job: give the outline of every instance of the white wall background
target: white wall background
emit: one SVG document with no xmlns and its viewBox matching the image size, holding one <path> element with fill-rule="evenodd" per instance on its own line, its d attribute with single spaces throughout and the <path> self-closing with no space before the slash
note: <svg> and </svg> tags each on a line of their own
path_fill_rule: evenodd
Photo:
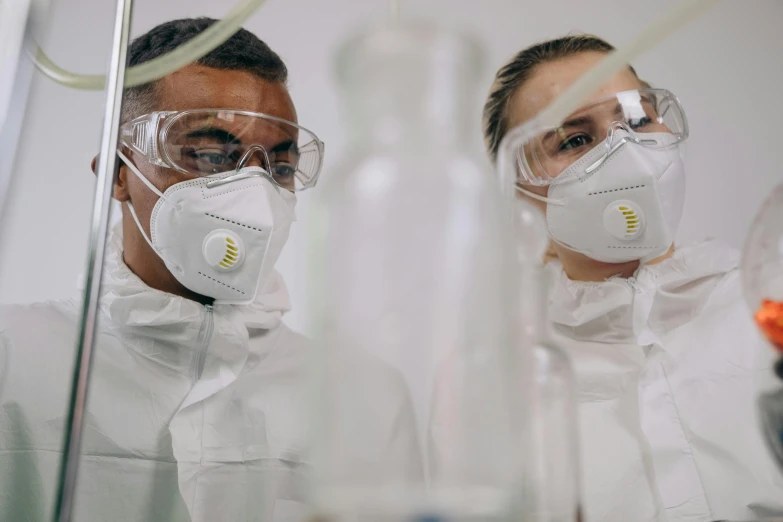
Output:
<svg viewBox="0 0 783 522">
<path fill-rule="evenodd" d="M 642 77 L 677 94 L 686 106 L 692 127 L 688 155 L 688 188 L 684 220 L 678 240 L 683 243 L 715 235 L 739 247 L 755 212 L 768 190 L 783 178 L 778 150 L 783 116 L 783 68 L 779 62 L 783 52 L 783 2 L 776 0 L 724 1 L 703 17 L 633 63 Z M 68 90 L 38 75 L 34 78 L 17 157 L 10 197 L 0 219 L 0 302 L 28 302 L 74 295 L 79 275 L 84 269 L 88 223 L 92 203 L 93 177 L 88 164 L 98 148 L 103 93 Z M 322 181 L 328 183 L 330 167 L 340 153 L 343 139 L 332 60 L 333 51 L 344 36 L 360 24 L 385 17 L 385 0 L 271 0 L 245 26 L 271 45 L 289 65 L 291 90 L 302 124 L 316 131 L 327 144 L 326 170 Z M 482 38 L 489 60 L 481 82 L 487 90 L 493 72 L 514 52 L 538 40 L 575 32 L 593 32 L 620 46 L 655 17 L 673 7 L 680 0 L 636 1 L 611 1 L 425 0 L 403 2 L 403 16 L 438 20 L 445 25 L 465 29 Z M 95 73 L 106 71 L 113 8 L 111 0 L 52 0 L 50 31 L 43 45 L 58 64 L 75 71 Z M 164 21 L 179 17 L 221 16 L 234 1 L 190 0 L 135 0 L 133 35 L 139 34 Z M 307 305 L 304 286 L 304 229 L 296 227 L 278 266 L 288 282 L 295 308 L 286 320 L 293 328 L 306 330 Z M 301 196 L 298 211 L 302 222 L 308 207 L 308 196 Z"/>
</svg>

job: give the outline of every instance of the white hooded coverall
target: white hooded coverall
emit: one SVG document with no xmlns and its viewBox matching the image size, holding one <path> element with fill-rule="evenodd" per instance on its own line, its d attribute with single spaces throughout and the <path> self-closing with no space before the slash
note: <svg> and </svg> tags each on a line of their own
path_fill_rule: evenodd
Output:
<svg viewBox="0 0 783 522">
<path fill-rule="evenodd" d="M 120 233 L 115 231 L 107 256 L 75 507 L 75 520 L 89 522 L 296 522 L 306 513 L 305 494 L 307 416 L 304 377 L 310 343 L 281 323 L 282 314 L 290 308 L 287 292 L 278 273 L 267 284 L 252 306 L 215 305 L 212 309 L 190 300 L 149 288 L 122 262 Z M 78 300 L 0 308 L 0 521 L 48 522 L 52 517 L 72 377 L 79 310 Z M 413 474 L 421 474 L 412 409 L 401 390 L 398 403 L 375 405 L 384 415 L 368 421 L 379 436 L 367 438 L 360 455 L 406 463 Z M 377 374 L 367 378 L 397 380 L 398 375 L 379 364 Z M 407 420 L 392 426 L 383 421 L 395 418 Z"/>
<path fill-rule="evenodd" d="M 783 477 L 773 464 L 761 436 L 756 406 L 759 383 L 771 376 L 772 352 L 762 341 L 741 294 L 737 252 L 714 240 L 678 249 L 671 258 L 660 263 L 642 266 L 632 279 L 613 278 L 603 283 L 569 281 L 558 262 L 550 263 L 552 283 L 549 312 L 554 328 L 554 340 L 569 353 L 577 378 L 580 413 L 583 497 L 587 522 L 703 522 L 726 519 L 743 520 L 783 514 Z"/>
</svg>

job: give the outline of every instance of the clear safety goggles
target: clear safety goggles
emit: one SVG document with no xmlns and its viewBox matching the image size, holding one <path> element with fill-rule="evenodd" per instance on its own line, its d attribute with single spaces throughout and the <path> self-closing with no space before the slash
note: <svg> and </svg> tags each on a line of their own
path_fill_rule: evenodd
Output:
<svg viewBox="0 0 783 522">
<path fill-rule="evenodd" d="M 592 165 L 585 165 L 585 172 L 595 169 L 618 148 L 629 141 L 653 149 L 663 149 L 676 147 L 688 137 L 688 126 L 684 110 L 678 99 L 669 91 L 662 89 L 643 89 L 618 93 L 590 103 L 573 112 L 559 125 L 550 128 L 540 129 L 518 149 L 517 158 L 519 182 L 523 184 L 540 185 L 549 185 L 564 171 L 587 153 L 598 147 L 605 147 L 607 153 L 599 156 Z"/>
<path fill-rule="evenodd" d="M 196 110 L 155 112 L 141 116 L 124 124 L 120 130 L 120 140 L 122 144 L 145 156 L 150 164 L 170 168 L 195 176 L 207 176 L 236 171 L 246 166 L 260 165 L 276 184 L 291 191 L 299 191 L 315 186 L 322 166 L 324 145 L 314 133 L 292 122 L 262 113 L 221 109 L 198 109 Z"/>
</svg>

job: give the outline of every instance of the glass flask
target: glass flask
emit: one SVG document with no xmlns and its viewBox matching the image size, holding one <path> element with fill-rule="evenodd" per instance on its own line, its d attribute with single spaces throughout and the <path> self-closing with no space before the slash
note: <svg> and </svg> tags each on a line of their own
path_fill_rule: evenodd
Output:
<svg viewBox="0 0 783 522">
<path fill-rule="evenodd" d="M 316 350 L 312 492 L 315 512 L 326 520 L 505 520 L 517 472 L 518 441 L 512 437 L 512 398 L 507 358 L 511 344 L 514 281 L 511 219 L 498 182 L 483 158 L 474 113 L 482 52 L 470 38 L 425 26 L 383 28 L 354 37 L 340 48 L 337 63 L 350 142 L 311 214 L 313 317 L 319 346 Z"/>
<path fill-rule="evenodd" d="M 755 320 L 761 331 L 772 347 L 779 355 L 775 368 L 780 381 L 783 381 L 783 183 L 774 188 L 763 204 L 755 218 L 745 243 L 742 255 L 742 278 L 744 294 Z M 780 468 L 783 469 L 783 386 L 779 381 L 777 390 L 768 390 L 762 393 L 759 399 L 759 405 L 763 432 L 772 453 Z"/>
<path fill-rule="evenodd" d="M 526 454 L 521 456 L 527 464 L 521 467 L 530 483 L 524 495 L 530 505 L 521 507 L 528 516 L 523 519 L 538 522 L 574 522 L 580 520 L 580 473 L 578 443 L 578 424 L 575 379 L 568 355 L 552 341 L 547 313 L 549 281 L 542 262 L 547 246 L 546 225 L 540 212 L 523 199 L 516 199 L 515 210 L 519 310 L 518 339 L 520 351 L 532 346 L 532 380 L 527 389 L 517 395 L 531 399 L 526 403 L 519 406 L 519 420 L 523 428 L 530 431 L 522 439 L 528 443 Z"/>
</svg>

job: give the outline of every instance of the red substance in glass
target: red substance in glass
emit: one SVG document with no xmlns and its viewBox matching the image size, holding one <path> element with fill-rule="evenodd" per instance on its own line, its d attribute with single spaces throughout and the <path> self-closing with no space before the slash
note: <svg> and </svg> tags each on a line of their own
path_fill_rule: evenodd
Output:
<svg viewBox="0 0 783 522">
<path fill-rule="evenodd" d="M 761 306 L 755 315 L 755 320 L 759 327 L 767 338 L 779 352 L 783 353 L 783 302 L 766 299 L 762 301 Z"/>
</svg>

